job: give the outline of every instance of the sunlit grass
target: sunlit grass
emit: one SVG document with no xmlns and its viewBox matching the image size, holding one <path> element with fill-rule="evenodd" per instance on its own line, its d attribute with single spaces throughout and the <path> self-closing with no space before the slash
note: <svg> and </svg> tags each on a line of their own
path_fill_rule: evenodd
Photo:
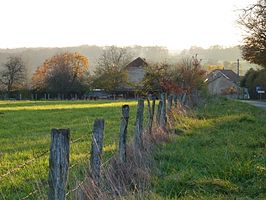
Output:
<svg viewBox="0 0 266 200">
<path fill-rule="evenodd" d="M 266 161 L 266 112 L 248 105 L 233 101 L 214 99 L 207 103 L 206 107 L 202 107 L 185 117 L 176 116 L 175 122 L 175 128 L 181 130 L 182 134 L 174 137 L 170 143 L 160 145 L 154 156 L 155 156 L 157 166 L 154 173 L 152 184 L 153 196 L 159 199 L 262 199 L 266 197 L 266 175 L 265 171 Z"/>
<path fill-rule="evenodd" d="M 124 103 L 130 105 L 129 134 L 129 140 L 134 130 L 136 106 L 137 101 L 0 101 L 0 195 L 0 199 L 20 199 L 35 190 L 39 190 L 29 199 L 38 199 L 42 196 L 45 200 L 47 193 L 48 167 L 48 159 L 50 142 L 50 133 L 52 128 L 69 128 L 71 133 L 71 142 L 70 157 L 69 184 L 68 189 L 73 188 L 77 180 L 83 179 L 89 165 L 89 157 L 91 141 L 91 136 L 93 123 L 96 118 L 105 118 L 104 149 L 103 160 L 106 160 L 117 151 L 121 113 L 121 107 Z M 1 177 L 11 170 L 30 160 L 29 159 L 35 160 L 7 176 Z M 46 150 L 48 153 L 37 159 L 33 159 Z"/>
<path fill-rule="evenodd" d="M 110 103 L 106 103 L 82 104 L 76 104 L 78 103 L 72 104 L 62 104 L 64 105 L 57 103 L 59 104 L 45 105 L 35 105 L 25 106 L 7 107 L 0 107 L 0 111 L 11 111 L 30 110 L 47 110 L 70 109 L 74 109 L 93 108 L 99 108 L 116 107 L 120 107 L 126 102 L 114 102 Z M 128 105 L 132 106 L 138 104 L 135 102 L 127 102 Z M 7 104 L 1 104 L 4 105 L 9 105 Z M 27 103 L 26 101 L 25 103 Z M 15 105 L 14 103 L 13 105 Z"/>
</svg>

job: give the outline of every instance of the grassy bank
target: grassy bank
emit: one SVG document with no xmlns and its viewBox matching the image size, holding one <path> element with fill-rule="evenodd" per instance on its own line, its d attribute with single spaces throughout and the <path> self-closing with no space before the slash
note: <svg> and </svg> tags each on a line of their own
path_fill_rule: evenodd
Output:
<svg viewBox="0 0 266 200">
<path fill-rule="evenodd" d="M 50 132 L 52 128 L 69 128 L 71 132 L 71 141 L 75 143 L 71 144 L 69 187 L 69 190 L 73 188 L 76 180 L 81 180 L 88 166 L 89 154 L 91 139 L 91 132 L 93 123 L 96 118 L 105 118 L 104 153 L 104 160 L 115 152 L 117 148 L 119 128 L 121 113 L 121 106 L 124 104 L 130 104 L 130 113 L 129 132 L 131 136 L 134 129 L 136 106 L 136 101 L 125 102 L 125 101 L 31 101 L 0 101 L 0 195 L 0 199 L 20 199 L 28 195 L 29 193 L 34 192 L 28 199 L 46 199 L 47 191 L 48 167 L 48 160 L 50 140 Z"/>
<path fill-rule="evenodd" d="M 160 145 L 155 153 L 156 167 L 152 181 L 152 199 L 174 199 L 178 198 L 183 199 L 262 199 L 266 197 L 266 115 L 266 111 L 253 107 L 244 103 L 234 101 L 213 99 L 208 102 L 205 106 L 200 108 L 193 113 L 186 117 L 182 117 L 176 116 L 175 123 L 175 128 L 179 130 L 182 134 L 173 137 L 170 143 Z"/>
</svg>

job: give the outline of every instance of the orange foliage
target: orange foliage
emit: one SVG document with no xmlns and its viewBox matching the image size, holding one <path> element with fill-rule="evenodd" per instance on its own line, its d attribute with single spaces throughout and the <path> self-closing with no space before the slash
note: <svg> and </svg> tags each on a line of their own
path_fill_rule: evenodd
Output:
<svg viewBox="0 0 266 200">
<path fill-rule="evenodd" d="M 70 71 L 72 79 L 77 79 L 81 78 L 86 71 L 87 71 L 89 66 L 87 57 L 84 56 L 76 52 L 74 53 L 67 52 L 65 53 L 58 54 L 47 60 L 40 66 L 39 66 L 35 72 L 32 77 L 32 84 L 34 89 L 39 90 L 40 90 L 46 87 L 46 80 L 48 76 L 52 74 L 56 70 L 62 70 L 62 71 L 66 70 Z"/>
</svg>

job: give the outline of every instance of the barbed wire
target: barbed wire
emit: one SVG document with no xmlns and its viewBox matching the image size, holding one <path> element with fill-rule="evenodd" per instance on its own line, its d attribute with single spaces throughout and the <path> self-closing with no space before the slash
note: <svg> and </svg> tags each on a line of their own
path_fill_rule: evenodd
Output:
<svg viewBox="0 0 266 200">
<path fill-rule="evenodd" d="M 39 191 L 37 189 L 31 192 L 25 196 L 19 199 L 21 200 L 25 200 L 32 196 L 32 195 L 37 193 Z"/>
<path fill-rule="evenodd" d="M 82 183 L 83 185 L 87 177 L 85 175 L 85 177 L 82 181 L 78 183 L 78 185 L 71 189 L 66 193 L 66 197 L 67 197 L 72 193 L 78 190 L 82 185 Z"/>
<path fill-rule="evenodd" d="M 4 178 L 9 176 L 10 175 L 14 174 L 21 169 L 31 164 L 38 159 L 44 156 L 49 153 L 50 150 L 47 150 L 30 159 L 21 164 L 18 165 L 5 173 L 1 175 L 0 176 L 0 180 L 2 180 Z M 85 138 L 87 137 L 83 136 L 81 137 L 80 137 L 70 142 L 70 144 L 74 144 L 80 141 Z M 83 141 L 85 141 L 84 139 Z"/>
<path fill-rule="evenodd" d="M 49 150 L 47 150 L 41 153 L 37 156 L 35 156 L 32 158 L 23 163 L 18 165 L 4 174 L 0 175 L 0 180 L 1 180 L 6 177 L 10 175 L 14 174 L 21 169 L 29 165 L 35 161 L 36 160 L 44 156 L 48 153 L 49 153 Z"/>
</svg>

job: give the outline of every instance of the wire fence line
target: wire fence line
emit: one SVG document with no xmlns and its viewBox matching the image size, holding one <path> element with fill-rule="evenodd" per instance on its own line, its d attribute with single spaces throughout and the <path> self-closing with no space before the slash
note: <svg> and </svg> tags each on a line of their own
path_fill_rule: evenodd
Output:
<svg viewBox="0 0 266 200">
<path fill-rule="evenodd" d="M 42 152 L 37 154 L 38 155 L 34 155 L 34 157 L 25 161 L 25 162 L 20 164 L 13 168 L 9 170 L 5 173 L 0 175 L 0 181 L 4 178 L 14 174 L 21 169 L 22 169 L 27 166 L 30 165 L 40 158 L 46 155 L 48 156 L 48 155 L 50 151 L 48 150 L 46 150 Z M 70 142 L 72 144 L 74 144 L 81 141 L 86 138 L 87 137 L 84 136 L 80 137 Z"/>
<path fill-rule="evenodd" d="M 11 185 L 16 185 L 16 182 L 14 178 L 11 177 L 15 177 L 19 176 L 19 180 L 23 177 L 20 177 L 17 173 L 22 170 L 25 170 L 25 168 L 33 165 L 36 161 L 42 159 L 40 158 L 48 157 L 49 155 L 50 150 L 46 150 L 38 153 L 35 153 L 33 158 L 29 159 L 24 162 L 20 164 L 19 164 L 11 169 L 0 175 L 0 182 L 4 179 L 8 179 Z M 35 196 L 44 196 L 40 193 L 42 193 L 44 189 L 48 188 L 48 182 L 43 182 L 43 180 L 37 180 L 31 183 L 32 184 L 33 190 L 27 194 L 22 197 L 17 197 L 22 200 L 28 199 L 32 199 L 34 195 Z M 70 141 L 71 144 L 79 144 L 83 142 L 88 141 L 88 136 L 82 136 L 76 139 Z M 4 190 L 0 191 L 0 199 L 9 199 L 3 192 Z M 78 161 L 69 167 L 69 169 L 72 169 L 79 165 Z M 34 189 L 35 186 L 36 188 L 36 185 L 40 185 L 41 184 L 38 189 Z M 45 197 L 44 197 L 40 199 L 45 199 Z M 16 186 L 14 189 L 17 190 Z"/>
<path fill-rule="evenodd" d="M 47 150 L 39 154 L 37 155 L 39 156 L 34 156 L 34 157 L 21 164 L 18 165 L 7 172 L 1 175 L 0 176 L 0 181 L 4 178 L 14 174 L 21 169 L 22 169 L 27 166 L 31 164 L 38 159 L 46 155 L 48 155 L 49 151 L 50 150 Z"/>
<path fill-rule="evenodd" d="M 68 171 L 69 169 L 74 171 L 70 172 L 75 174 L 76 170 L 74 170 L 77 167 L 82 166 L 84 167 L 77 170 L 79 170 L 78 175 L 83 174 L 81 175 L 85 175 L 85 179 L 83 176 L 82 180 L 77 180 L 81 178 L 80 177 L 76 177 L 76 184 L 72 179 L 72 183 L 67 183 L 67 188 L 68 188 L 65 194 L 66 198 L 71 198 L 71 195 L 75 193 L 78 189 L 80 189 L 85 182 L 87 177 L 85 172 L 88 172 L 89 167 L 88 165 L 91 154 L 88 147 L 88 149 L 85 154 L 86 158 L 85 163 L 80 162 L 80 160 L 72 164 L 68 167 Z M 22 200 L 35 198 L 33 199 L 45 199 L 47 198 L 47 194 L 48 182 L 47 180 L 43 182 L 39 179 L 40 183 L 36 180 L 37 188 L 37 190 L 34 186 L 32 191 L 31 191 L 27 194 L 22 197 L 18 198 Z M 0 180 L 6 177 L 8 177 L 16 173 L 20 170 L 32 164 L 37 160 L 42 157 L 49 154 L 50 150 L 46 150 L 23 163 L 10 170 L 4 174 L 0 175 Z M 92 138 L 94 139 L 89 138 L 88 135 L 84 135 L 76 139 L 70 140 L 69 144 L 79 144 L 85 142 L 91 143 L 96 142 L 94 136 Z M 108 159 L 103 162 L 101 162 L 99 168 L 102 168 L 108 165 L 108 163 L 114 158 L 110 157 Z M 159 116 L 162 117 L 162 120 L 165 120 L 163 114 Z M 96 143 L 97 148 L 99 148 L 98 144 Z M 79 150 L 79 147 L 76 147 L 77 150 Z M 167 109 L 163 109 L 165 113 L 165 111 Z M 42 194 L 43 190 L 45 194 Z M 41 184 L 41 188 L 40 185 L 38 184 Z M 84 152 L 81 153 L 84 154 Z"/>
</svg>

